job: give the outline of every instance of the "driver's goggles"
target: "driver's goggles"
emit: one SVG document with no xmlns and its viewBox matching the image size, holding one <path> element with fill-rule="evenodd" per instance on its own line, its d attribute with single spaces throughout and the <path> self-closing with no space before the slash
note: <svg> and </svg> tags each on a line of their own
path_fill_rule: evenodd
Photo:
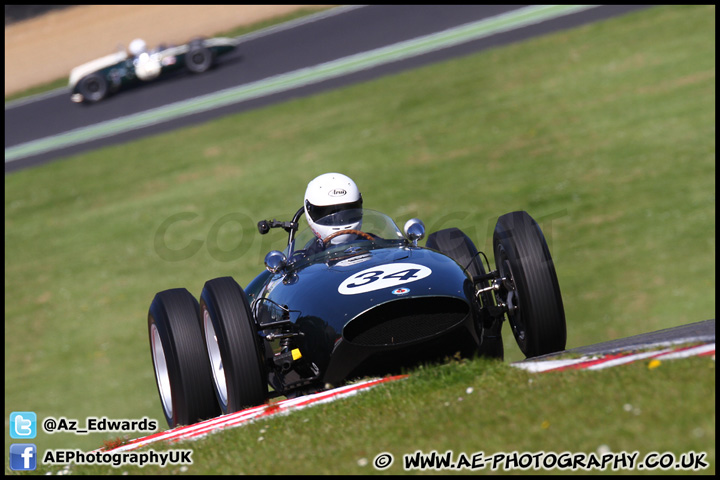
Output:
<svg viewBox="0 0 720 480">
<path fill-rule="evenodd" d="M 333 205 L 321 206 L 314 205 L 306 200 L 305 206 L 308 213 L 312 220 L 316 222 L 324 217 L 348 210 L 353 210 L 358 212 L 349 216 L 358 218 L 346 218 L 343 223 L 354 223 L 362 219 L 361 209 L 362 205 L 362 197 L 356 201 L 347 203 Z"/>
</svg>

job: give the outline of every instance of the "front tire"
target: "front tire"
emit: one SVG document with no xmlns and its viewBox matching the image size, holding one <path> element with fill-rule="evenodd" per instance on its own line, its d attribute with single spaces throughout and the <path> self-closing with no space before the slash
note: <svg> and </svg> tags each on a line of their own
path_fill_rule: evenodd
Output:
<svg viewBox="0 0 720 480">
<path fill-rule="evenodd" d="M 105 98 L 109 91 L 109 86 L 107 80 L 100 74 L 95 73 L 87 76 L 80 80 L 77 90 L 82 96 L 84 101 L 88 103 L 95 103 Z"/>
<path fill-rule="evenodd" d="M 221 413 L 214 394 L 209 361 L 206 353 L 200 326 L 199 306 L 197 300 L 185 289 L 172 289 L 157 293 L 151 304 L 148 315 L 148 330 L 153 364 L 158 391 L 165 416 L 171 429 L 179 425 L 189 425 L 205 419 L 216 417 Z"/>
<path fill-rule="evenodd" d="M 265 403 L 268 397 L 268 380 L 262 351 L 247 297 L 241 287 L 230 277 L 222 277 L 207 281 L 201 295 L 200 305 L 204 335 L 217 397 L 221 410 L 225 414 Z"/>
<path fill-rule="evenodd" d="M 498 219 L 493 236 L 494 253 L 496 266 L 503 281 L 498 296 L 508 307 L 507 316 L 518 345 L 527 358 L 564 350 L 566 342 L 566 324 L 562 299 L 554 265 L 546 241 L 538 224 L 526 211 L 516 211 L 502 216 Z"/>
</svg>

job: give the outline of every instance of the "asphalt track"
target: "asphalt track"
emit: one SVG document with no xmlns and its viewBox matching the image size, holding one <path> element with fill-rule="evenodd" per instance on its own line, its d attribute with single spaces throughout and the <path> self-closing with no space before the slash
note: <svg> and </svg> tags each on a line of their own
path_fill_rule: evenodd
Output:
<svg viewBox="0 0 720 480">
<path fill-rule="evenodd" d="M 341 7 L 286 26 L 240 37 L 242 43 L 237 51 L 221 60 L 216 68 L 202 75 L 178 75 L 123 92 L 95 105 L 71 104 L 67 88 L 27 101 L 13 102 L 5 108 L 5 173 L 11 172 L 110 145 L 118 144 L 204 122 L 212 119 L 314 94 L 468 54 L 631 12 L 650 5 L 568 6 L 481 5 L 372 5 Z M 158 120 L 157 111 L 167 112 L 168 107 L 245 86 L 266 85 L 269 79 L 281 79 L 329 65 L 344 67 L 324 75 L 322 71 L 308 82 L 284 83 L 282 88 L 259 90 L 256 94 L 238 97 L 230 104 L 217 103 L 206 108 L 170 113 Z M 544 8 L 565 11 L 545 19 L 497 26 L 498 19 Z M 426 49 L 417 48 L 419 39 L 463 31 L 460 27 L 469 25 L 475 34 Z M 355 58 L 368 59 L 368 52 L 373 52 L 379 60 L 369 61 L 357 68 L 349 68 L 346 60 Z M 410 53 L 377 57 L 378 53 L 389 49 L 397 53 L 406 44 L 416 46 Z M 486 23 L 495 24 L 494 28 L 484 30 Z"/>
<path fill-rule="evenodd" d="M 715 343 L 715 318 L 690 324 L 674 327 L 624 338 L 567 350 L 562 354 L 582 354 L 586 355 L 601 354 L 609 354 L 639 350 L 646 348 L 651 345 L 656 346 L 670 345 L 681 343 Z M 551 354 L 540 357 L 535 357 L 535 360 L 556 356 L 559 354 Z"/>
<path fill-rule="evenodd" d="M 538 6 L 512 5 L 420 5 L 372 5 L 339 7 L 306 19 L 241 37 L 242 43 L 236 52 L 222 59 L 216 68 L 202 75 L 179 75 L 126 91 L 91 106 L 72 104 L 67 89 L 7 105 L 5 109 L 5 174 L 106 146 L 118 144 L 204 122 L 217 118 L 373 79 L 430 64 L 632 12 L 653 5 L 616 5 L 584 7 L 574 11 L 570 5 L 558 15 L 519 21 L 518 16 L 523 9 L 537 12 Z M 692 336 L 714 343 L 715 319 L 698 323 L 570 350 L 579 354 L 609 353 L 661 342 L 672 342 Z M 224 103 L 213 100 L 208 107 L 197 107 L 197 98 L 219 99 L 217 92 L 234 92 L 235 97 Z M 140 121 L 151 116 L 148 112 L 171 112 L 146 123 Z M 111 126 L 94 137 L 86 134 L 101 125 Z M 178 105 L 196 105 L 196 109 L 172 109 Z M 501 24 L 503 18 L 514 18 L 514 23 Z M 292 82 L 304 74 L 309 80 Z M 255 93 L 242 95 L 261 84 Z M 117 119 L 127 119 L 125 126 Z"/>
</svg>

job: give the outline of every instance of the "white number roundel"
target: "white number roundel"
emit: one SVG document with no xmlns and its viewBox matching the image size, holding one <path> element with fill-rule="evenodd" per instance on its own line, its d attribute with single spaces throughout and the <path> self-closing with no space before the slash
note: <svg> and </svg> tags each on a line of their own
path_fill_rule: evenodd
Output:
<svg viewBox="0 0 720 480">
<path fill-rule="evenodd" d="M 338 288 L 339 293 L 345 295 L 350 295 L 359 294 L 386 288 L 389 288 L 419 280 L 429 276 L 432 272 L 430 268 L 421 265 L 410 263 L 395 263 L 382 265 L 363 270 L 349 277 L 342 282 Z"/>
</svg>

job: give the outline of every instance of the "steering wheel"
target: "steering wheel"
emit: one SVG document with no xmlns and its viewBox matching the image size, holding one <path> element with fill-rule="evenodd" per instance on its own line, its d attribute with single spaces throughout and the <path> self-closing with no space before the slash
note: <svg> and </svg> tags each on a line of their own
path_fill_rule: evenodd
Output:
<svg viewBox="0 0 720 480">
<path fill-rule="evenodd" d="M 323 240 L 324 245 L 326 245 L 334 238 L 340 235 L 347 234 L 353 234 L 361 236 L 368 240 L 372 241 L 375 239 L 371 235 L 365 232 L 359 230 L 351 229 L 347 229 L 343 230 L 340 230 L 331 234 Z"/>
</svg>

